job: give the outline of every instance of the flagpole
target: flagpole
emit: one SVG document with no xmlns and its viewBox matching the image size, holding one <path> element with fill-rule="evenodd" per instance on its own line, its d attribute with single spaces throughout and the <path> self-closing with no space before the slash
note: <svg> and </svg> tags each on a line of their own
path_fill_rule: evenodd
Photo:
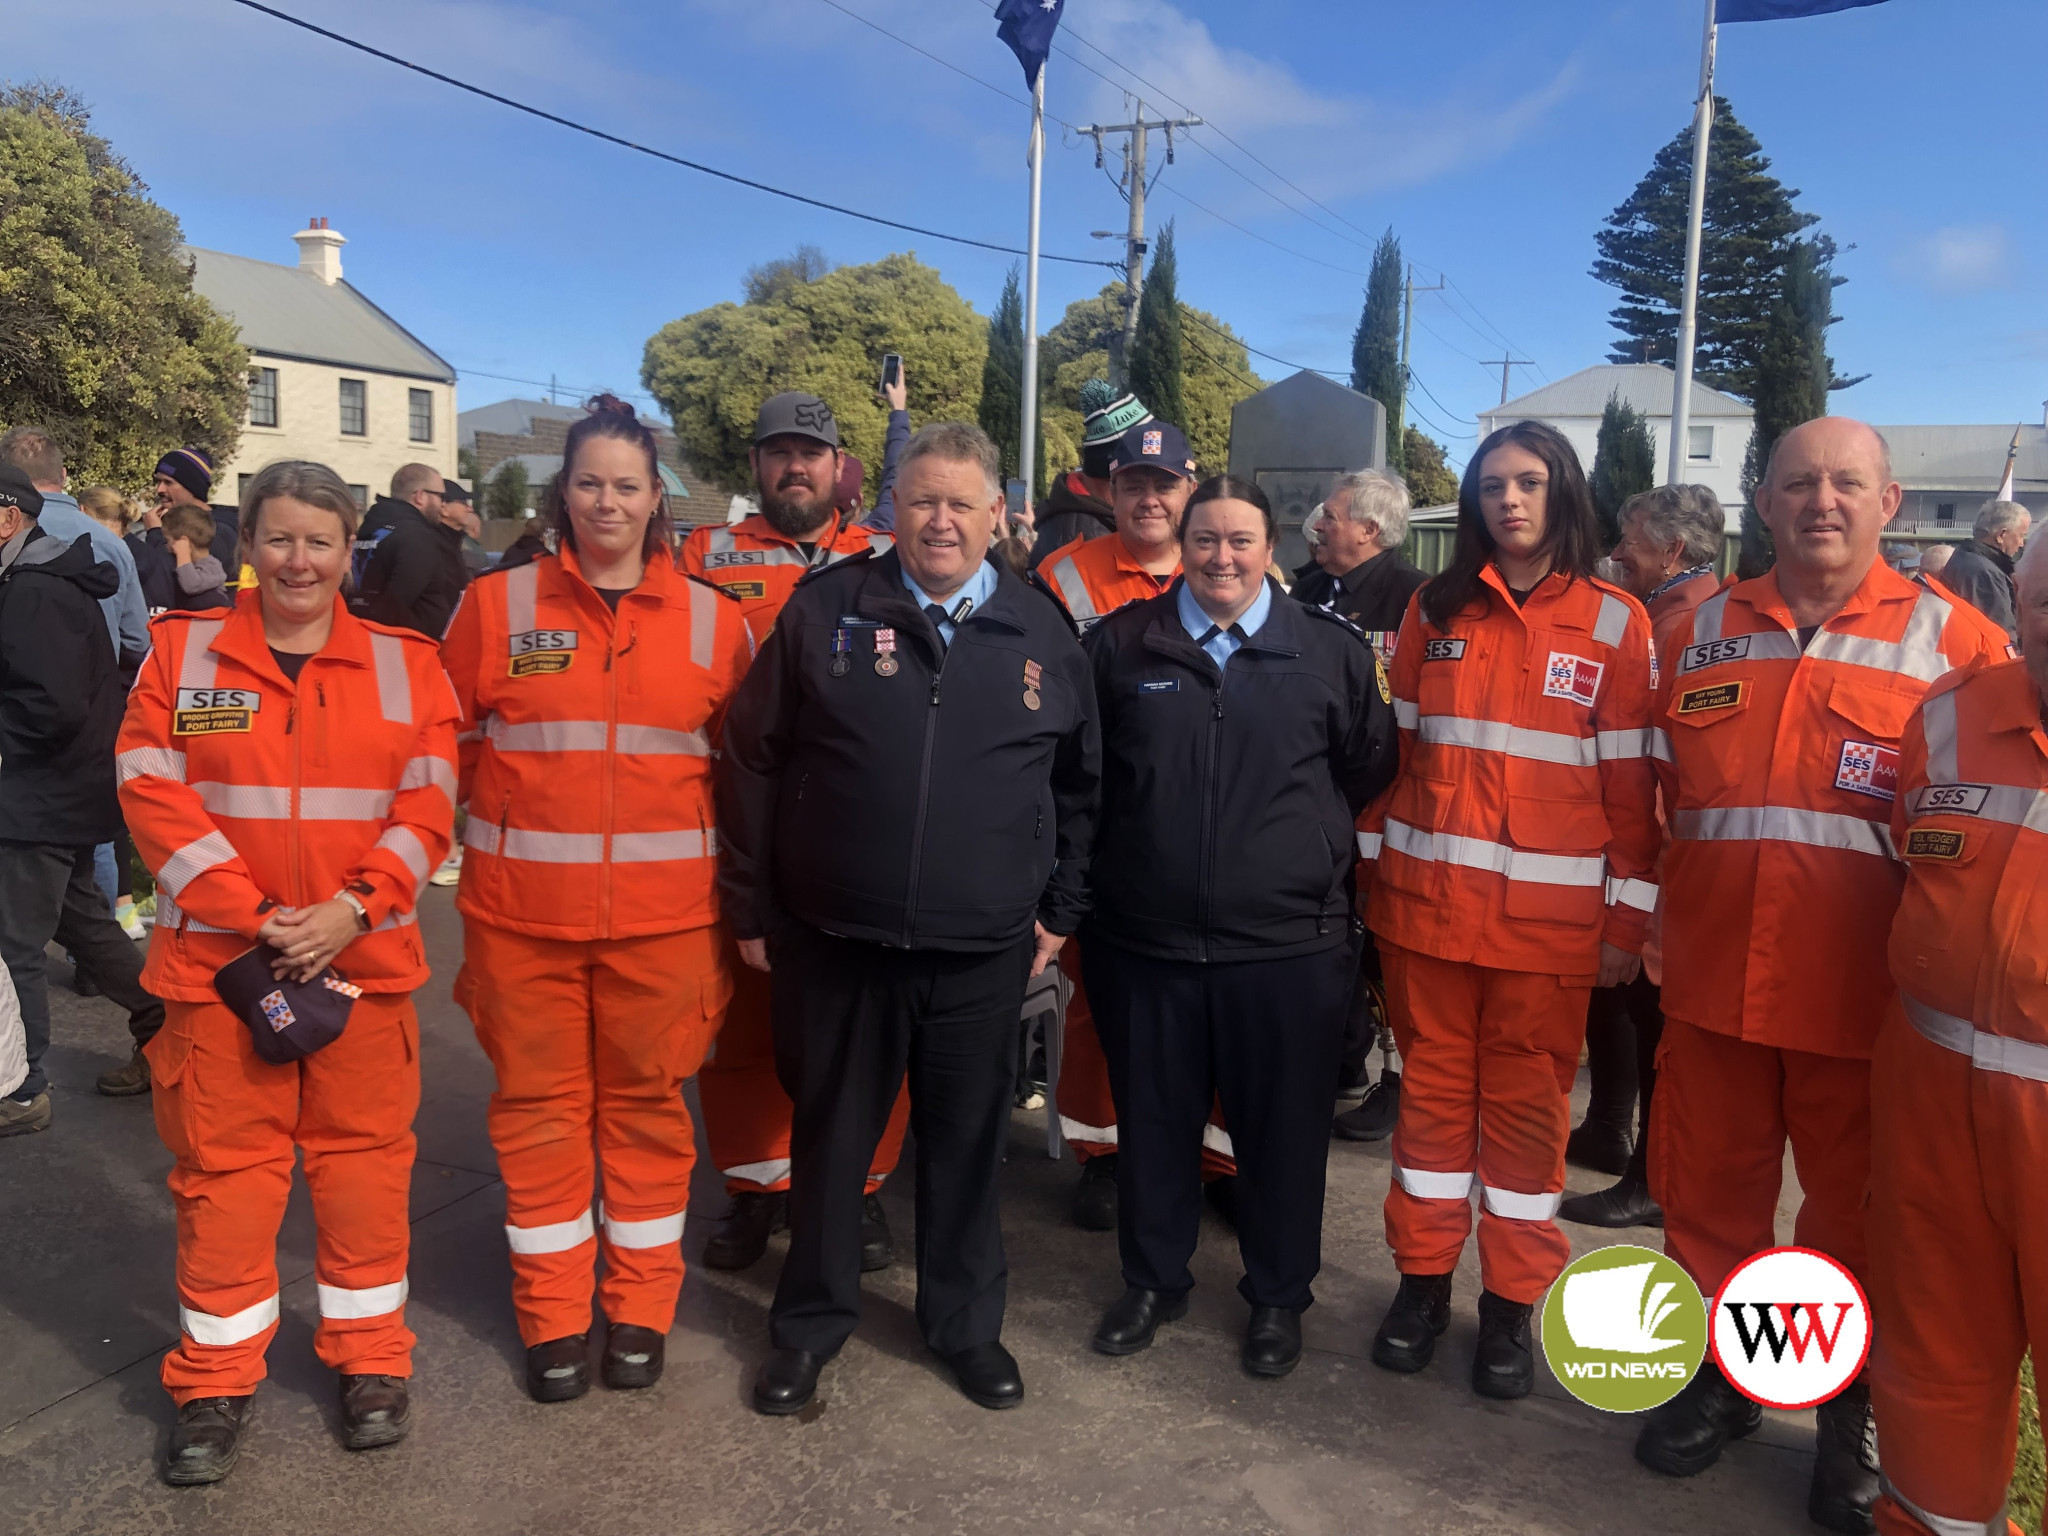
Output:
<svg viewBox="0 0 2048 1536">
<path fill-rule="evenodd" d="M 1674 387 L 1668 448 L 1666 485 L 1680 483 L 1687 460 L 1687 444 L 1697 328 L 1697 305 L 1710 132 L 1715 113 L 1714 74 L 1716 43 L 1716 0 L 1706 0 L 1699 91 L 1695 112 L 1693 158 L 1684 280 L 1674 362 Z"/>
<path fill-rule="evenodd" d="M 1035 493 L 1038 357 L 1038 275 L 1044 130 L 1043 125 L 1044 65 L 1041 61 L 1033 85 L 1033 113 L 1029 157 L 1030 187 L 1023 337 L 1022 390 L 1019 456 L 1019 474 L 1025 486 L 1025 501 L 1030 504 Z"/>
</svg>

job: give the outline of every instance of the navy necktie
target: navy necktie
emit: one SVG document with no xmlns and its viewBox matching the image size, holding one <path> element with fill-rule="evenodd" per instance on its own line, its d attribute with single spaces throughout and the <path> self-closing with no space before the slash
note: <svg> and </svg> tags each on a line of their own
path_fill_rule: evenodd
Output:
<svg viewBox="0 0 2048 1536">
<path fill-rule="evenodd" d="M 951 615 L 940 605 L 936 603 L 926 604 L 923 611 L 931 621 L 942 648 L 948 644 L 943 625 L 951 621 Z"/>
</svg>

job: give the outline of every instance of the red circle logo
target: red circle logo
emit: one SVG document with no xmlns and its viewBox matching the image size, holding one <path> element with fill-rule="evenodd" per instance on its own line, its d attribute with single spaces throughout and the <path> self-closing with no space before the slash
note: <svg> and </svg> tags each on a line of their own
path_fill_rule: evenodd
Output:
<svg viewBox="0 0 2048 1536">
<path fill-rule="evenodd" d="M 1781 1247 L 1755 1254 L 1732 1271 L 1714 1297 L 1709 1322 L 1709 1343 L 1713 1359 L 1733 1386 L 1762 1405 L 1790 1412 L 1811 1408 L 1836 1396 L 1859 1375 L 1869 1354 L 1872 1330 L 1868 1300 L 1853 1275 L 1839 1261 L 1809 1248 Z"/>
</svg>

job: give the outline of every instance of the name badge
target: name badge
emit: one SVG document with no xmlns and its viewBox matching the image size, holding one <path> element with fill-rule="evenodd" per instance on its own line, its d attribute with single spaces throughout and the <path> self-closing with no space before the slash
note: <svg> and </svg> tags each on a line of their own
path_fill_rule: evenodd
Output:
<svg viewBox="0 0 2048 1536">
<path fill-rule="evenodd" d="M 555 629 L 514 633 L 509 638 L 508 676 L 515 677 L 564 672 L 571 664 L 578 646 L 578 631 Z"/>
<path fill-rule="evenodd" d="M 1931 828 L 1913 828 L 1908 834 L 1904 854 L 1905 858 L 1952 861 L 1960 857 L 1966 846 L 1965 833 Z"/>
<path fill-rule="evenodd" d="M 726 591 L 742 601 L 759 601 L 766 597 L 766 581 L 754 580 L 736 580 L 717 583 Z"/>
<path fill-rule="evenodd" d="M 181 689 L 176 692 L 172 732 L 176 735 L 201 735 L 232 732 L 247 733 L 253 729 L 253 722 L 262 700 L 261 691 L 253 689 Z"/>
<path fill-rule="evenodd" d="M 1426 639 L 1424 647 L 1424 661 L 1460 661 L 1465 654 L 1467 642 L 1464 637 Z"/>
<path fill-rule="evenodd" d="M 1179 679 L 1168 679 L 1142 682 L 1138 686 L 1138 692 L 1142 694 L 1161 693 L 1175 691 L 1179 691 L 1181 685 Z"/>
<path fill-rule="evenodd" d="M 1676 715 L 1687 715 L 1736 707 L 1743 703 L 1749 685 L 1747 679 L 1693 689 L 1681 693 L 1672 711 Z"/>
</svg>

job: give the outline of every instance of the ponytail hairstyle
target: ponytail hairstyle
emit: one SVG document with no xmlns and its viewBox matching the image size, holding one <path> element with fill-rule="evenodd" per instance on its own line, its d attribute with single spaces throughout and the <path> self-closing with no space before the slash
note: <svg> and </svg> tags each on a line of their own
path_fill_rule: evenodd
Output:
<svg viewBox="0 0 2048 1536">
<path fill-rule="evenodd" d="M 542 520 L 553 537 L 553 547 L 575 548 L 575 535 L 567 510 L 564 489 L 583 443 L 594 437 L 611 438 L 636 445 L 645 454 L 652 483 L 659 489 L 659 502 L 648 524 L 643 545 L 643 558 L 651 558 L 657 548 L 673 547 L 675 535 L 668 493 L 662 478 L 656 439 L 631 406 L 609 392 L 596 395 L 585 403 L 585 415 L 568 427 L 561 470 L 549 481 L 542 498 Z"/>
<path fill-rule="evenodd" d="M 1540 421 L 1522 420 L 1489 434 L 1470 459 L 1460 485 L 1456 536 L 1451 563 L 1420 590 L 1420 606 L 1423 619 L 1448 632 L 1452 618 L 1475 599 L 1492 604 L 1480 574 L 1493 559 L 1496 544 L 1481 511 L 1479 486 L 1486 458 L 1501 447 L 1518 446 L 1542 460 L 1548 471 L 1545 532 L 1536 552 L 1549 555 L 1551 571 L 1572 580 L 1590 577 L 1602 552 L 1593 500 L 1576 452 L 1562 433 Z"/>
</svg>

